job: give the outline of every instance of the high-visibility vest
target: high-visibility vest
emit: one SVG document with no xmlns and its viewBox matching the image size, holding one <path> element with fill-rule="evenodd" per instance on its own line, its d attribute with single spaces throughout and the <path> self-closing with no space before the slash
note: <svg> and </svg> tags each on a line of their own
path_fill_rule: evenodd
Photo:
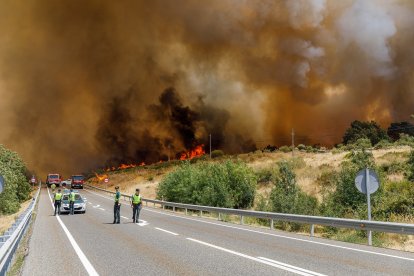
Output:
<svg viewBox="0 0 414 276">
<path fill-rule="evenodd" d="M 115 201 L 115 202 L 119 202 L 120 196 L 120 192 L 116 192 L 115 195 L 115 199 L 114 197 Z"/>
<path fill-rule="evenodd" d="M 139 195 L 133 194 L 132 197 L 132 203 L 135 204 L 140 204 L 141 202 L 141 196 Z"/>
<path fill-rule="evenodd" d="M 56 201 L 60 201 L 62 198 L 62 193 L 56 193 L 55 195 L 55 199 Z"/>
<path fill-rule="evenodd" d="M 73 192 L 71 192 L 69 196 L 69 201 L 70 201 L 74 202 L 75 200 L 75 193 Z"/>
</svg>

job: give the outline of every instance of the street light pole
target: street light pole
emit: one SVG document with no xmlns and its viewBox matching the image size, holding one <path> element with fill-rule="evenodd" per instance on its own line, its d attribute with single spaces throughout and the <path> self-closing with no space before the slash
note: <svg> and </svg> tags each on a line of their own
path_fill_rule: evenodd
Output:
<svg viewBox="0 0 414 276">
<path fill-rule="evenodd" d="M 209 150 L 210 160 L 212 156 L 211 155 L 212 144 L 211 141 L 212 140 L 211 137 L 211 132 L 209 135 Z"/>
</svg>

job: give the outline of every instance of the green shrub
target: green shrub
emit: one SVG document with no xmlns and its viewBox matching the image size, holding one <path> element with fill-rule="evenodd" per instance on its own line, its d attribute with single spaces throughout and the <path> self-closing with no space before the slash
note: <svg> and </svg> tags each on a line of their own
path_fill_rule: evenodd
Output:
<svg viewBox="0 0 414 276">
<path fill-rule="evenodd" d="M 268 168 L 263 168 L 259 170 L 255 172 L 255 173 L 257 180 L 258 183 L 267 183 L 271 181 L 272 179 L 273 173 L 272 169 Z"/>
<path fill-rule="evenodd" d="M 297 186 L 296 181 L 296 176 L 291 166 L 288 162 L 282 162 L 278 164 L 279 168 L 278 173 L 274 179 L 275 187 L 271 190 L 270 198 L 271 210 L 275 212 L 313 215 L 317 213 L 317 202 L 316 198 L 312 197 L 301 191 L 300 187 Z"/>
<path fill-rule="evenodd" d="M 407 164 L 408 168 L 408 178 L 410 181 L 414 181 L 414 151 L 411 151 L 409 157 Z"/>
<path fill-rule="evenodd" d="M 399 140 L 398 140 L 394 143 L 397 145 L 404 145 L 414 147 L 414 137 L 403 133 L 401 133 L 400 136 Z"/>
<path fill-rule="evenodd" d="M 350 143 L 345 147 L 349 150 L 364 150 L 372 147 L 371 141 L 369 139 L 365 138 L 361 138 L 352 143 Z"/>
<path fill-rule="evenodd" d="M 380 141 L 384 139 L 389 139 L 387 134 L 376 122 L 372 121 L 371 122 L 353 121 L 350 127 L 346 131 L 343 137 L 343 144 L 353 144 L 358 140 L 362 138 L 369 139 L 372 145 L 376 144 Z"/>
<path fill-rule="evenodd" d="M 287 146 L 281 146 L 279 149 L 280 151 L 285 153 L 290 152 L 291 152 L 291 148 Z"/>
<path fill-rule="evenodd" d="M 388 140 L 384 139 L 382 140 L 377 144 L 376 144 L 374 148 L 377 149 L 383 149 L 391 147 L 393 144 Z"/>
<path fill-rule="evenodd" d="M 20 203 L 28 199 L 30 194 L 31 188 L 25 176 L 26 169 L 24 163 L 16 153 L 11 151 L 0 145 L 0 174 L 4 177 L 5 181 L 5 185 L 3 193 L 0 194 L 0 214 L 11 214 L 18 211 Z"/>
<path fill-rule="evenodd" d="M 306 146 L 302 144 L 299 144 L 297 147 L 297 149 L 301 151 L 305 151 L 306 150 Z"/>
<path fill-rule="evenodd" d="M 213 150 L 211 153 L 211 158 L 216 158 L 224 156 L 224 152 L 221 150 Z"/>
<path fill-rule="evenodd" d="M 247 208 L 253 205 L 256 188 L 256 177 L 253 172 L 245 163 L 239 162 L 226 161 L 218 163 L 200 163 L 192 165 L 187 161 L 175 171 L 168 174 L 160 183 L 157 192 L 157 198 L 164 198 L 164 200 L 176 202 L 232 208 Z"/>
</svg>

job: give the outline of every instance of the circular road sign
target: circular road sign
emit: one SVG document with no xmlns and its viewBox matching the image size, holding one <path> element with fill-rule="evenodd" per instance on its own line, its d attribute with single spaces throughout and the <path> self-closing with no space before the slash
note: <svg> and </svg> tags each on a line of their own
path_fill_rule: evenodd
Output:
<svg viewBox="0 0 414 276">
<path fill-rule="evenodd" d="M 4 176 L 0 175 L 0 192 L 1 194 L 4 188 L 4 182 L 5 182 L 3 177 Z"/>
<path fill-rule="evenodd" d="M 105 178 L 104 181 L 106 183 L 110 182 L 109 181 L 109 178 Z"/>
<path fill-rule="evenodd" d="M 377 191 L 379 187 L 379 180 L 378 176 L 375 171 L 371 170 L 369 170 L 368 174 L 369 180 L 369 184 L 367 188 L 366 185 L 366 169 L 362 169 L 364 170 L 359 171 L 355 179 L 355 185 L 358 190 L 362 193 L 367 194 L 367 191 L 371 194 Z"/>
</svg>

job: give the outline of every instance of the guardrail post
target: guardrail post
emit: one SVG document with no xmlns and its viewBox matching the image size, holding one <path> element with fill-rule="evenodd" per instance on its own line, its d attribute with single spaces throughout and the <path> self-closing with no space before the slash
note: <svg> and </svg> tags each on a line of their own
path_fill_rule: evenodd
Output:
<svg viewBox="0 0 414 276">
<path fill-rule="evenodd" d="M 185 209 L 185 215 L 189 214 L 188 213 L 188 209 L 186 207 Z"/>
<path fill-rule="evenodd" d="M 220 222 L 221 218 L 221 213 L 218 213 L 218 219 Z"/>
<path fill-rule="evenodd" d="M 155 208 L 155 201 L 153 205 Z"/>
<path fill-rule="evenodd" d="M 241 214 L 240 216 L 240 224 L 243 225 L 244 223 L 244 218 Z"/>
<path fill-rule="evenodd" d="M 314 224 L 311 225 L 310 233 L 310 237 L 314 237 Z"/>
<path fill-rule="evenodd" d="M 204 216 L 203 215 L 203 211 L 201 209 L 200 211 L 200 217 Z"/>
<path fill-rule="evenodd" d="M 163 203 L 162 206 L 163 210 L 165 210 L 165 205 Z"/>
<path fill-rule="evenodd" d="M 273 230 L 274 228 L 274 221 L 272 218 L 270 221 L 270 229 Z"/>
<path fill-rule="evenodd" d="M 175 206 L 173 206 L 173 212 L 175 212 Z"/>
</svg>

